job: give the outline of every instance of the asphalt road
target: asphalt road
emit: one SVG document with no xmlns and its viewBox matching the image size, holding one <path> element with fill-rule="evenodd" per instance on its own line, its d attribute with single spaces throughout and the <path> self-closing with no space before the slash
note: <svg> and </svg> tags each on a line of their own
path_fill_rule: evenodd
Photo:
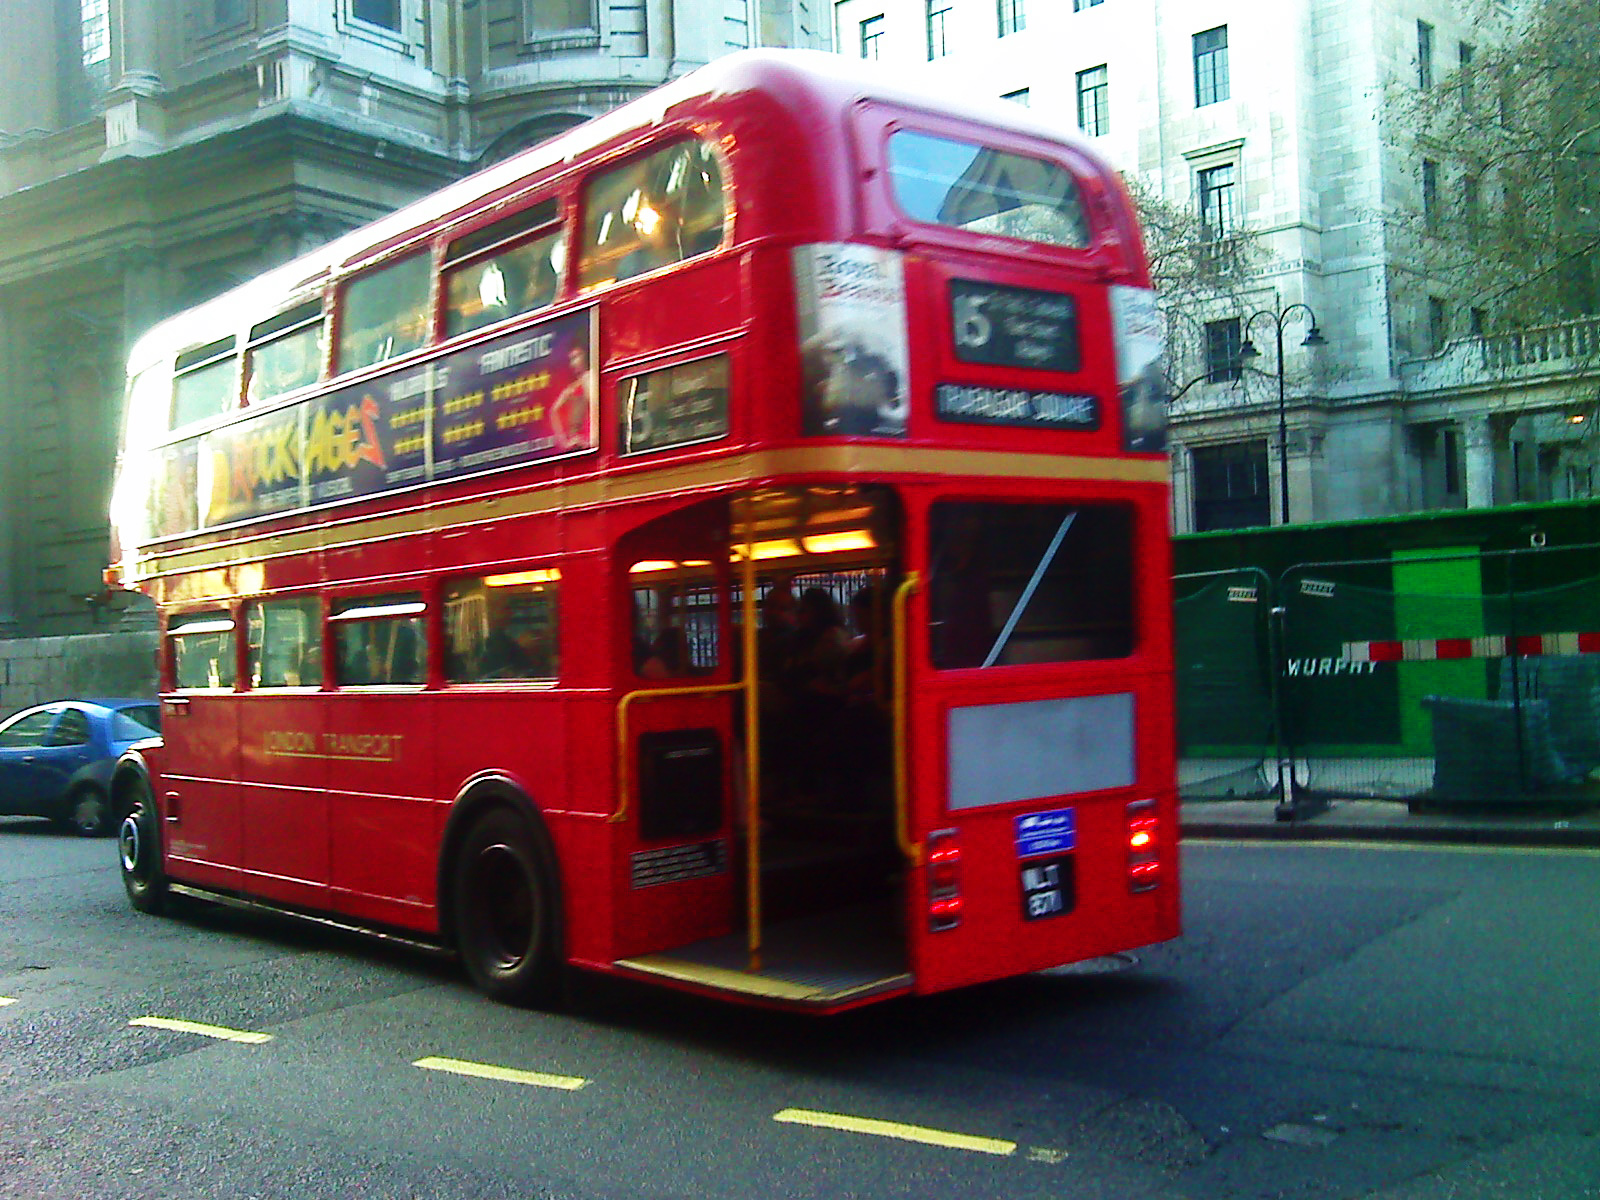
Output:
<svg viewBox="0 0 1600 1200">
<path fill-rule="evenodd" d="M 590 981 L 573 1010 L 555 1015 L 499 1008 L 473 994 L 449 961 L 250 914 L 199 907 L 178 920 L 139 916 L 124 902 L 111 843 L 62 837 L 44 823 L 0 819 L 0 1198 L 135 1198 L 481 1198 L 872 1197 L 1138 1200 L 1171 1197 L 1575 1200 L 1600 1196 L 1600 853 L 1199 842 L 1185 845 L 1186 936 L 1123 969 L 1048 974 L 820 1021 L 734 1009 L 656 990 Z"/>
</svg>

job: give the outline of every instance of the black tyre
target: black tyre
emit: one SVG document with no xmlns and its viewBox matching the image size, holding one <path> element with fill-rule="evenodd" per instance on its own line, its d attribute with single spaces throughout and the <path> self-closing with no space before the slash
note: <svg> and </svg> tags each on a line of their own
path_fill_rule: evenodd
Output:
<svg viewBox="0 0 1600 1200">
<path fill-rule="evenodd" d="M 451 874 L 455 944 L 468 975 L 479 989 L 497 1001 L 517 1005 L 548 1005 L 558 997 L 561 973 L 553 861 L 541 833 L 510 809 L 495 808 L 474 819 L 460 845 Z"/>
<path fill-rule="evenodd" d="M 112 819 L 109 799 L 99 787 L 87 784 L 76 787 L 67 795 L 58 820 L 60 825 L 83 837 L 100 837 L 108 835 L 112 830 Z"/>
<path fill-rule="evenodd" d="M 160 827 L 147 787 L 141 785 L 134 790 L 131 806 L 121 822 L 118 834 L 119 866 L 125 889 L 134 908 L 144 913 L 159 914 L 165 910 L 169 899 L 167 881 L 161 865 Z"/>
</svg>

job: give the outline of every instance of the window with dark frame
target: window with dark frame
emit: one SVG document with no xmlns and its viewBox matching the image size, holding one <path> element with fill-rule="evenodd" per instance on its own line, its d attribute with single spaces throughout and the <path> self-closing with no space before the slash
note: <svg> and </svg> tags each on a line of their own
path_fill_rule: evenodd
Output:
<svg viewBox="0 0 1600 1200">
<path fill-rule="evenodd" d="M 350 0 L 350 13 L 353 18 L 385 29 L 398 32 L 401 24 L 400 0 Z"/>
<path fill-rule="evenodd" d="M 1073 11 L 1076 12 L 1084 11 L 1092 7 L 1099 6 L 1104 0 L 1073 0 Z"/>
<path fill-rule="evenodd" d="M 877 60 L 881 58 L 881 48 L 885 27 L 885 16 L 880 14 L 860 20 L 859 32 L 860 57 L 865 60 Z"/>
<path fill-rule="evenodd" d="M 948 54 L 948 18 L 953 6 L 953 0 L 928 0 L 926 22 L 928 60 L 932 61 Z"/>
<path fill-rule="evenodd" d="M 1464 109 L 1470 111 L 1473 106 L 1473 74 L 1471 67 L 1475 52 L 1473 45 L 1464 41 L 1458 43 L 1458 83 L 1461 103 Z"/>
<path fill-rule="evenodd" d="M 1026 28 L 1025 0 L 996 0 L 997 6 L 998 36 L 1002 37 L 1022 31 Z"/>
<path fill-rule="evenodd" d="M 1240 380 L 1243 374 L 1241 353 L 1242 343 L 1242 330 L 1240 318 L 1234 317 L 1205 323 L 1206 380 L 1213 383 L 1230 382 Z"/>
<path fill-rule="evenodd" d="M 1236 201 L 1236 164 L 1228 163 L 1202 169 L 1196 174 L 1200 221 L 1204 238 L 1210 241 L 1222 240 L 1237 228 Z"/>
<path fill-rule="evenodd" d="M 1196 108 L 1227 100 L 1230 96 L 1227 25 L 1193 34 L 1193 56 Z"/>
<path fill-rule="evenodd" d="M 1421 165 L 1422 211 L 1425 224 L 1430 230 L 1435 228 L 1438 222 L 1438 184 L 1439 166 L 1436 160 L 1424 159 Z"/>
<path fill-rule="evenodd" d="M 1446 301 L 1442 298 L 1430 296 L 1427 302 L 1427 313 L 1429 354 L 1436 354 L 1444 349 L 1448 336 L 1448 311 Z"/>
<path fill-rule="evenodd" d="M 1198 448 L 1191 451 L 1191 478 L 1196 532 L 1265 526 L 1271 524 L 1271 499 L 1268 482 L 1267 445 L 1265 439 Z"/>
<path fill-rule="evenodd" d="M 1077 108 L 1078 125 L 1082 131 L 1091 136 L 1102 136 L 1109 133 L 1109 94 L 1107 65 L 1103 64 L 1077 73 L 1076 78 Z"/>
<path fill-rule="evenodd" d="M 1031 107 L 1030 89 L 1025 87 L 1002 95 L 1001 99 L 1017 104 L 1025 108 Z"/>
<path fill-rule="evenodd" d="M 1461 183 L 1462 214 L 1463 220 L 1468 230 L 1475 232 L 1481 228 L 1483 215 L 1481 189 L 1481 176 L 1470 172 L 1463 175 Z"/>
<path fill-rule="evenodd" d="M 522 0 L 524 35 L 528 41 L 543 41 L 578 35 L 594 35 L 599 27 L 593 0 Z"/>
<path fill-rule="evenodd" d="M 1418 19 L 1417 26 L 1417 80 L 1419 88 L 1425 90 L 1432 87 L 1434 80 L 1434 26 L 1427 22 Z"/>
</svg>

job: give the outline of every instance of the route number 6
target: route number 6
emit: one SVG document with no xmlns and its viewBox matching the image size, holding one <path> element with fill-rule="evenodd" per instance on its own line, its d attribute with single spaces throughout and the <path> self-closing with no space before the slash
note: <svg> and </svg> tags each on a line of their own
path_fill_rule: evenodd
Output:
<svg viewBox="0 0 1600 1200">
<path fill-rule="evenodd" d="M 982 310 L 989 297 L 967 295 L 955 297 L 954 308 L 955 340 L 958 346 L 969 347 L 981 347 L 988 344 L 994 327 L 992 321 Z"/>
</svg>

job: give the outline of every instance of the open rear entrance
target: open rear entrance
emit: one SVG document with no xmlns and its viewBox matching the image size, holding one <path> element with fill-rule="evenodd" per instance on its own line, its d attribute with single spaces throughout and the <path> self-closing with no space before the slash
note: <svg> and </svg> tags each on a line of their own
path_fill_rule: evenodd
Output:
<svg viewBox="0 0 1600 1200">
<path fill-rule="evenodd" d="M 706 847 L 689 857 L 727 868 L 696 883 L 635 886 L 626 906 L 655 931 L 649 939 L 621 937 L 618 944 L 650 949 L 620 958 L 614 965 L 697 988 L 738 993 L 780 1004 L 835 1008 L 910 985 L 904 927 L 906 863 L 896 836 L 894 661 L 896 590 L 901 580 L 901 513 L 893 491 L 880 487 L 814 485 L 766 489 L 701 506 L 630 534 L 622 545 L 638 687 L 621 702 L 619 720 L 638 802 L 629 824 L 639 855 L 673 856 L 682 845 Z"/>
</svg>

